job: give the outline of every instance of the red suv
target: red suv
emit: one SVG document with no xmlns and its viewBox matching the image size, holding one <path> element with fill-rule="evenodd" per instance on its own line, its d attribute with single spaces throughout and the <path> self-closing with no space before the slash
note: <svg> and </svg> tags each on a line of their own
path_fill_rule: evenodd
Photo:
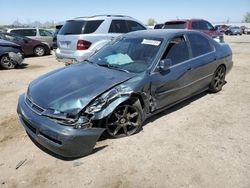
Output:
<svg viewBox="0 0 250 188">
<path fill-rule="evenodd" d="M 164 26 L 162 27 L 165 29 L 182 29 L 193 30 L 197 30 L 202 32 L 210 36 L 216 40 L 218 42 L 224 42 L 224 40 L 223 33 L 220 32 L 215 29 L 212 25 L 212 24 L 205 20 L 201 19 L 191 19 L 189 20 L 177 20 L 169 21 L 165 22 Z"/>
</svg>

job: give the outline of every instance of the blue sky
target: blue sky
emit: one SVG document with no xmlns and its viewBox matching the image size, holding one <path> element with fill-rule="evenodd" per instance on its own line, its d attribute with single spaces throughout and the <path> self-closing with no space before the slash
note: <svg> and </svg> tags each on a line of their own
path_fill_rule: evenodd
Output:
<svg viewBox="0 0 250 188">
<path fill-rule="evenodd" d="M 241 21 L 246 12 L 250 12 L 250 0 L 239 0 L 235 1 L 227 0 L 153 0 L 149 1 L 143 0 L 132 0 L 134 1 L 125 0 L 69 0 L 65 1 L 59 0 L 0 0 L 0 25 L 9 24 L 18 19 L 21 23 L 27 23 L 35 21 L 45 22 L 46 21 L 65 21 L 65 20 L 80 16 L 89 16 L 99 14 L 119 14 L 128 15 L 136 18 L 145 23 L 147 22 L 148 18 L 153 18 L 158 22 L 162 22 L 170 19 L 195 18 L 201 18 L 206 19 L 212 22 L 220 22 L 228 20 L 233 21 Z"/>
</svg>

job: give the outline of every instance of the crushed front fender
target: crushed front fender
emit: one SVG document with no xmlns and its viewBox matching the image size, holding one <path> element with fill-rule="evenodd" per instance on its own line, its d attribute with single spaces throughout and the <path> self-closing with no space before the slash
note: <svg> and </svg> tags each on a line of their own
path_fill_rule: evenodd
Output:
<svg viewBox="0 0 250 188">
<path fill-rule="evenodd" d="M 83 128 L 77 129 L 73 127 L 60 125 L 49 118 L 41 115 L 36 114 L 25 102 L 25 98 L 22 94 L 19 99 L 17 110 L 18 115 L 21 122 L 24 128 L 30 137 L 41 145 L 54 153 L 64 157 L 79 157 L 87 155 L 91 153 L 97 141 L 105 129 L 101 128 Z"/>
<path fill-rule="evenodd" d="M 16 64 L 21 65 L 23 62 L 23 57 L 21 53 L 19 53 L 9 52 L 8 54 L 9 58 L 15 62 Z"/>
<path fill-rule="evenodd" d="M 106 117 L 114 111 L 116 107 L 117 107 L 122 103 L 129 99 L 130 95 L 125 95 L 127 96 L 123 96 L 118 98 L 109 104 L 99 112 L 94 113 L 93 120 L 98 120 L 102 119 Z"/>
</svg>

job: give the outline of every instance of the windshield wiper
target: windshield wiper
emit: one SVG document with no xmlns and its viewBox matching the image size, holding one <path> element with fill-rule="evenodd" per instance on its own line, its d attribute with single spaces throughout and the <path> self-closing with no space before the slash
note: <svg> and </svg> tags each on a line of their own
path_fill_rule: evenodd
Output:
<svg viewBox="0 0 250 188">
<path fill-rule="evenodd" d="M 112 69 L 113 69 L 124 72 L 129 73 L 131 73 L 127 70 L 123 69 L 116 66 L 114 66 L 110 64 L 104 63 L 106 64 L 100 64 L 96 63 L 100 66 L 106 67 Z"/>
<path fill-rule="evenodd" d="M 83 60 L 89 63 L 93 64 L 93 62 L 88 59 L 85 59 L 87 60 Z"/>
</svg>

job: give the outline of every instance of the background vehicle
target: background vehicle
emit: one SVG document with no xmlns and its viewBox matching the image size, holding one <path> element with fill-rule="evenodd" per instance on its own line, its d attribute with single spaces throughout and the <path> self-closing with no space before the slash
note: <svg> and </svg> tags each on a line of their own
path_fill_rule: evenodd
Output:
<svg viewBox="0 0 250 188">
<path fill-rule="evenodd" d="M 86 17 L 81 17 L 66 21 L 66 22 L 60 30 L 57 36 L 57 41 L 58 47 L 56 51 L 56 55 L 58 60 L 66 63 L 80 62 L 86 59 L 93 53 L 98 50 L 102 47 L 113 38 L 118 36 L 123 33 L 140 30 L 146 30 L 146 28 L 143 24 L 131 17 L 126 16 L 114 15 L 102 15 L 98 16 Z"/>
<path fill-rule="evenodd" d="M 228 35 L 242 35 L 242 31 L 240 27 L 236 26 L 231 26 L 228 28 L 229 29 L 225 31 L 225 34 Z"/>
<path fill-rule="evenodd" d="M 23 60 L 23 52 L 21 46 L 18 45 L 14 43 L 0 39 L 0 66 L 5 69 L 12 69 L 22 64 Z"/>
<path fill-rule="evenodd" d="M 224 33 L 229 27 L 230 26 L 224 25 L 215 25 L 214 28 L 218 31 Z"/>
<path fill-rule="evenodd" d="M 48 54 L 50 54 L 50 50 L 48 46 L 40 41 L 35 40 L 22 36 L 12 33 L 0 33 L 0 39 L 3 39 L 8 41 L 13 42 L 20 45 L 21 46 L 25 56 L 30 55 L 42 56 Z"/>
<path fill-rule="evenodd" d="M 57 49 L 57 36 L 59 31 L 62 27 L 64 25 L 56 25 L 56 29 L 53 36 L 53 49 Z"/>
<path fill-rule="evenodd" d="M 225 77 L 232 67 L 232 51 L 227 44 L 220 44 L 201 32 L 182 30 L 149 30 L 129 33 L 117 38 L 106 45 L 88 59 L 88 63 L 79 63 L 59 69 L 40 77 L 29 85 L 27 92 L 19 97 L 18 112 L 19 118 L 28 134 L 35 140 L 55 153 L 68 157 L 75 157 L 90 154 L 96 142 L 104 130 L 112 137 L 130 136 L 140 131 L 144 120 L 152 115 L 205 90 L 215 93 L 220 91 L 225 83 Z"/>
<path fill-rule="evenodd" d="M 164 26 L 164 24 L 156 24 L 154 27 L 154 29 L 162 29 Z"/>
<path fill-rule="evenodd" d="M 214 39 L 218 42 L 224 42 L 224 40 L 223 33 L 220 32 L 215 29 L 212 24 L 205 20 L 201 19 L 192 19 L 188 20 L 177 20 L 169 21 L 165 22 L 163 29 L 184 29 L 193 30 L 197 30 L 206 34 Z"/>
<path fill-rule="evenodd" d="M 44 29 L 34 28 L 18 28 L 16 29 L 10 29 L 6 32 L 10 33 L 14 33 L 23 36 L 29 37 L 29 38 L 37 40 L 42 42 L 48 45 L 51 50 L 53 46 L 53 37 L 52 33 Z"/>
<path fill-rule="evenodd" d="M 250 28 L 248 28 L 246 27 L 244 31 L 244 34 L 250 34 Z"/>
</svg>

